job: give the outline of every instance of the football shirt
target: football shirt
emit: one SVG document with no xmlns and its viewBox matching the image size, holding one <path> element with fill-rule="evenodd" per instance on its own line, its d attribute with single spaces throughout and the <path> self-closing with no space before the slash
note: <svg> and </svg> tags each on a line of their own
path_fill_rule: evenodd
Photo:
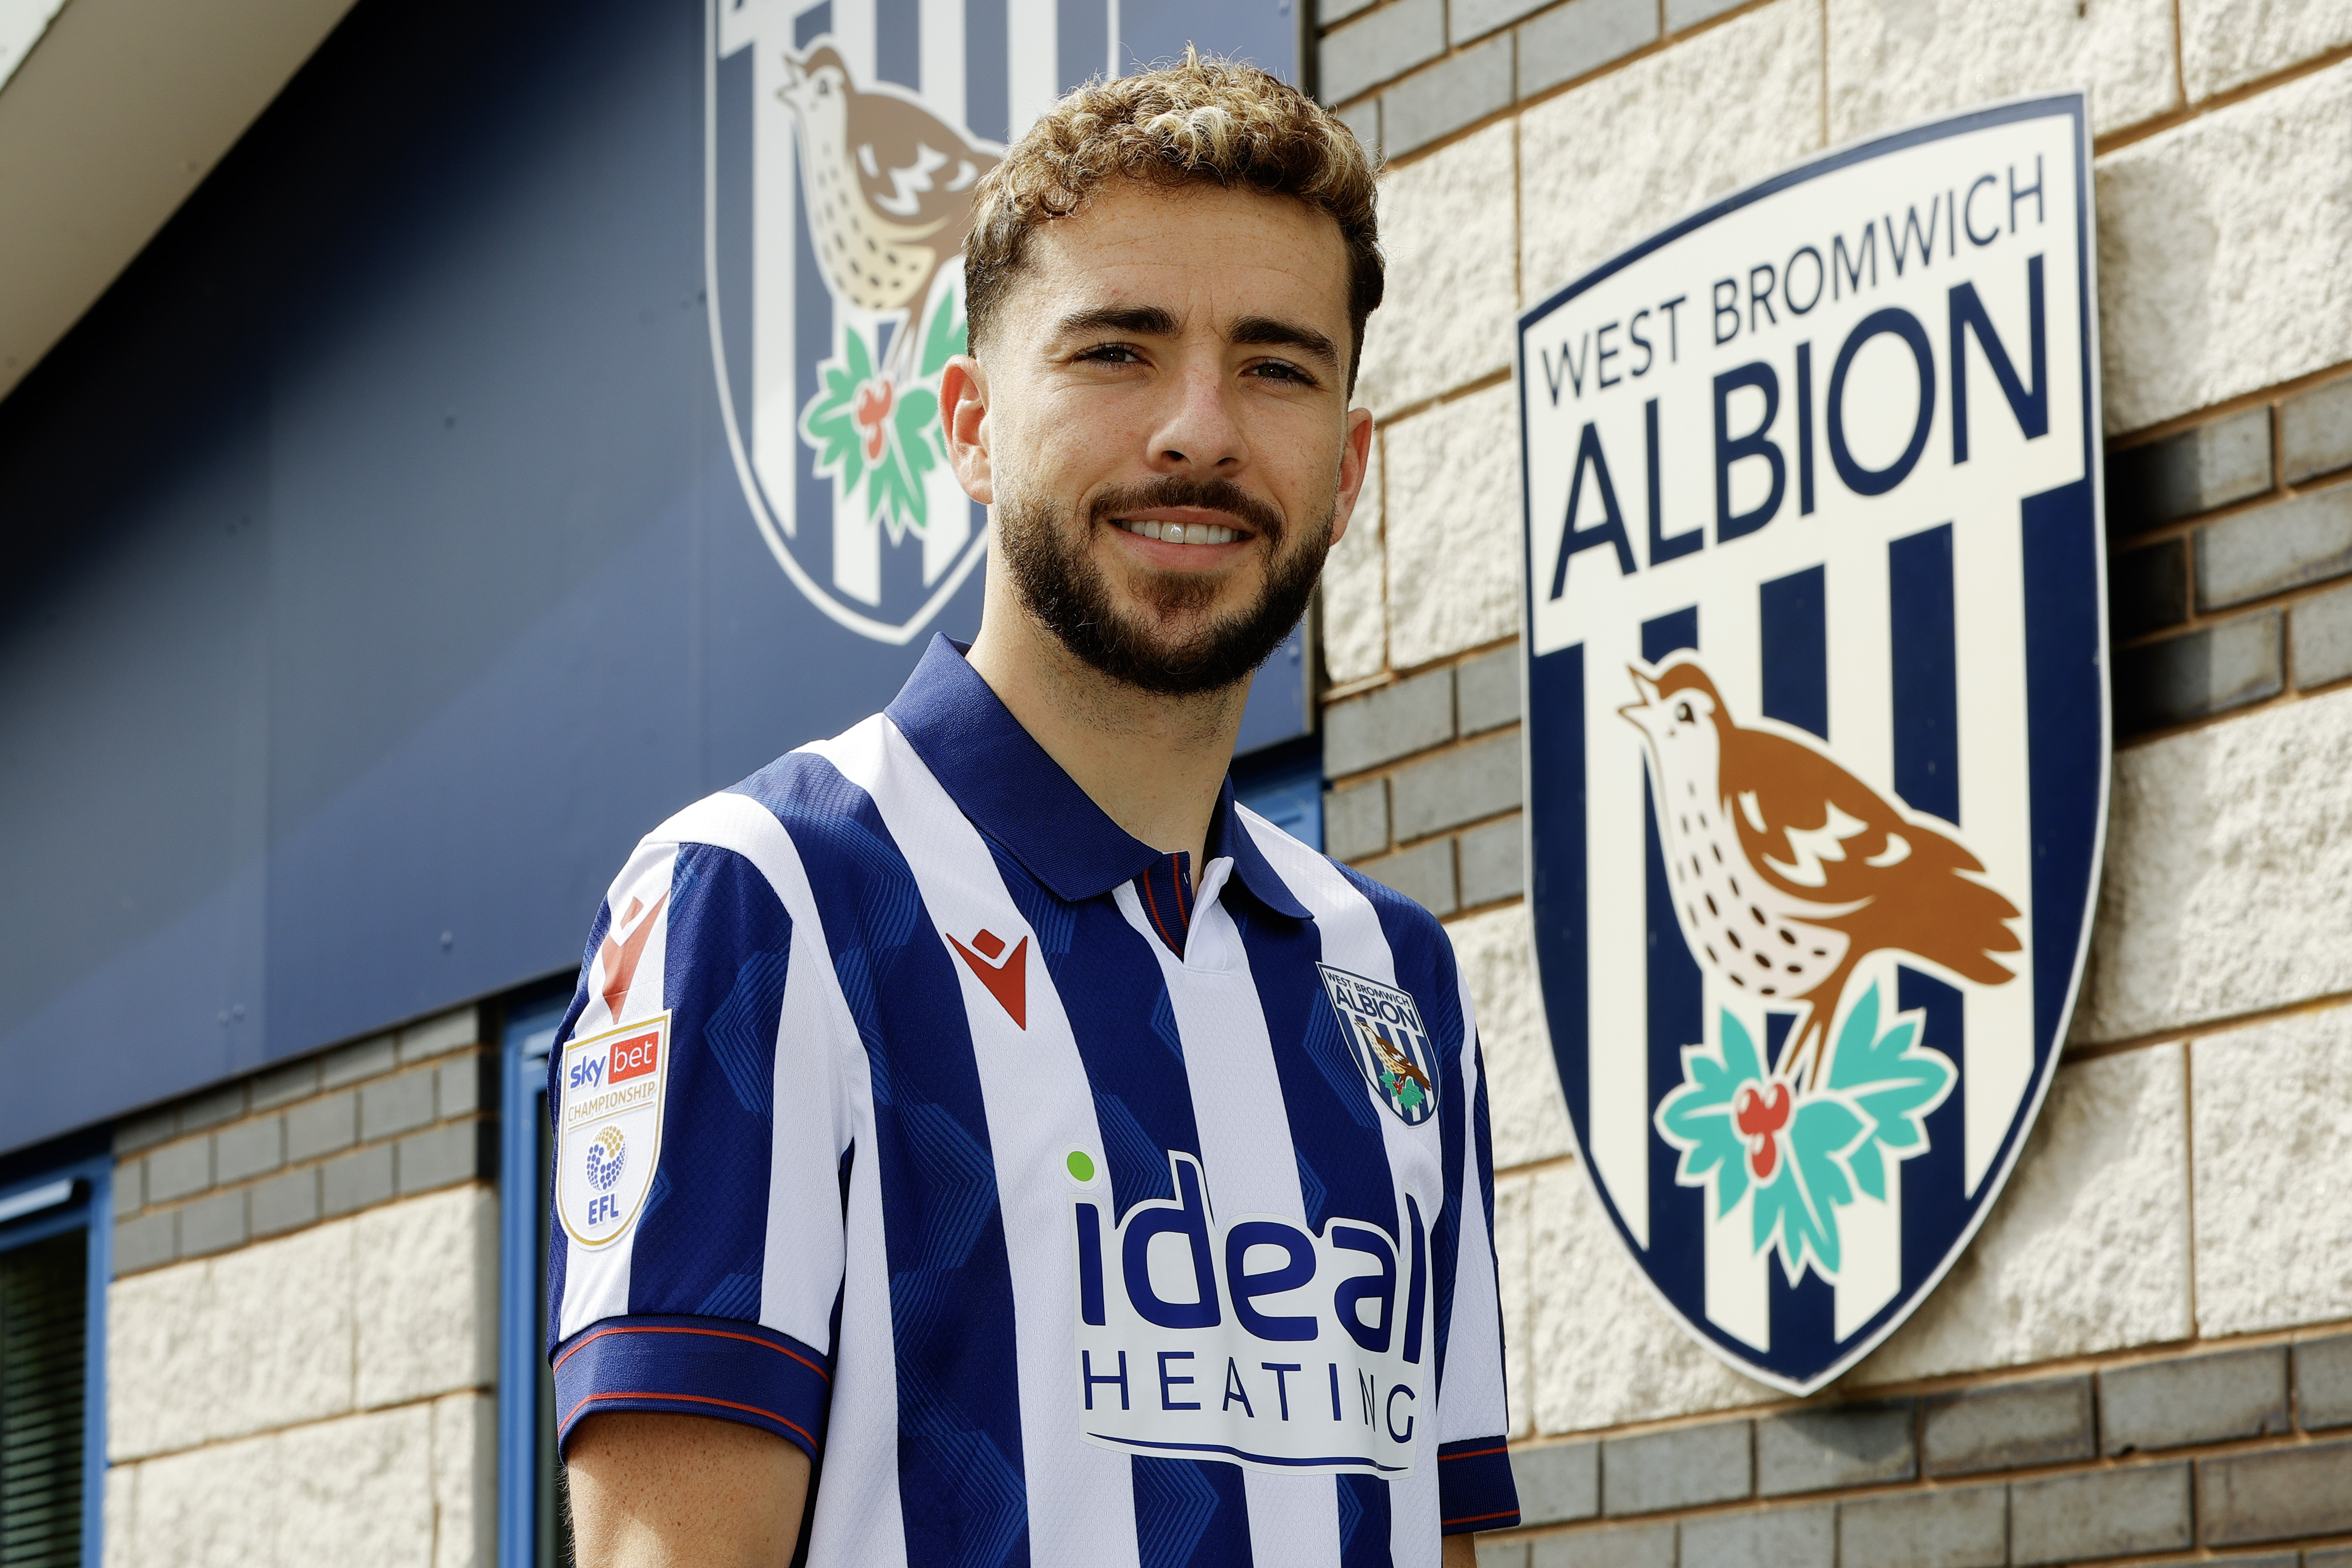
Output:
<svg viewBox="0 0 2352 1568">
<path fill-rule="evenodd" d="M 797 1443 L 817 1462 L 807 1549 L 813 1564 L 1383 1564 L 1435 1568 L 1443 1532 L 1513 1524 L 1486 1087 L 1468 997 L 1445 934 L 1422 908 L 1292 840 L 1222 793 L 1196 893 L 1184 856 L 1156 852 L 1115 825 L 1022 728 L 952 643 L 937 639 L 888 710 L 683 810 L 644 840 L 610 888 L 550 1071 L 557 1144 L 548 1315 L 562 1432 L 597 1410 L 662 1410 L 743 1421 Z"/>
</svg>

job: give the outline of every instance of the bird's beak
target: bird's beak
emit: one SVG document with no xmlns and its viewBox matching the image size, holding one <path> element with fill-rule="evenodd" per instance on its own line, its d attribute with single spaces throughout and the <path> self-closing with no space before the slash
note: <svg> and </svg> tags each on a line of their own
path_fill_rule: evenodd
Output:
<svg viewBox="0 0 2352 1568">
<path fill-rule="evenodd" d="M 1635 704 L 1628 705 L 1618 709 L 1620 714 L 1646 733 L 1653 733 L 1648 716 L 1658 710 L 1659 689 L 1655 682 L 1645 676 L 1639 669 L 1629 666 L 1628 671 L 1642 700 Z"/>
</svg>

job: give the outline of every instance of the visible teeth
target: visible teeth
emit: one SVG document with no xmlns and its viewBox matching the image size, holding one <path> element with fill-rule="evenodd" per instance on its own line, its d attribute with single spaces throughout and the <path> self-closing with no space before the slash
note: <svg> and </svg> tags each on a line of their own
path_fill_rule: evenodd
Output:
<svg viewBox="0 0 2352 1568">
<path fill-rule="evenodd" d="M 1155 520 L 1143 520 L 1119 524 L 1129 531 L 1149 538 L 1181 544 L 1221 544 L 1233 542 L 1239 537 L 1237 530 L 1223 525 L 1164 523 Z"/>
</svg>

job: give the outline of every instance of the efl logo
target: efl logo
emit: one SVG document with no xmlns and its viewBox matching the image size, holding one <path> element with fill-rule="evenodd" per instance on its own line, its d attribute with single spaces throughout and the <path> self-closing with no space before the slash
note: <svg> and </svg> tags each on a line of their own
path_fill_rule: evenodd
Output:
<svg viewBox="0 0 2352 1568">
<path fill-rule="evenodd" d="M 1429 1238 L 1424 1215 L 1413 1196 L 1398 1195 L 1402 1236 L 1355 1220 L 1331 1219 L 1320 1237 L 1283 1219 L 1255 1215 L 1220 1219 L 1213 1213 L 1199 1162 L 1184 1153 L 1168 1155 L 1176 1198 L 1138 1202 L 1118 1224 L 1109 1222 L 1108 1177 L 1093 1179 L 1073 1200 L 1077 1317 L 1075 1392 L 1081 1433 L 1091 1441 L 1133 1454 L 1223 1458 L 1266 1470 L 1401 1475 L 1412 1469 L 1434 1352 Z"/>
<path fill-rule="evenodd" d="M 670 1013 L 566 1044 L 562 1051 L 556 1208 L 573 1241 L 588 1247 L 606 1246 L 626 1232 L 641 1210 L 658 1160 L 666 1080 L 667 1041 Z"/>
<path fill-rule="evenodd" d="M 1951 1267 L 2008 1177 L 2044 1095 L 2064 1036 L 2095 893 L 2108 766 L 2088 141 L 2080 94 L 2011 104 L 1895 133 L 1773 176 L 1671 226 L 1563 289 L 1521 319 L 1531 898 L 1545 1009 L 1572 1127 L 1613 1229 L 1686 1329 L 1735 1367 L 1800 1395 L 1837 1377 L 1895 1329 Z"/>
</svg>

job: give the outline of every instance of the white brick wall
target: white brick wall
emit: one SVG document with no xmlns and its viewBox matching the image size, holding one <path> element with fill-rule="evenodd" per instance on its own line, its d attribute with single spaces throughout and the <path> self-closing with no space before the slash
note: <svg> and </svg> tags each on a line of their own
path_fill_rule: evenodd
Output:
<svg viewBox="0 0 2352 1568">
<path fill-rule="evenodd" d="M 2105 420 L 2111 434 L 2136 430 L 2352 359 L 2352 279 L 2342 261 L 2352 244 L 2352 60 L 2194 119 L 2110 154 L 2096 163 Z"/>
<path fill-rule="evenodd" d="M 1386 444 L 1386 538 L 1391 589 L 1389 606 L 1389 654 L 1394 666 L 1409 668 L 1517 633 L 1519 618 L 1520 496 L 1516 393 L 1507 382 L 1424 412 L 1391 427 Z"/>
<path fill-rule="evenodd" d="M 2124 751 L 2116 761 L 2105 870 L 2088 975 L 2074 1037 L 2081 1041 L 2125 1040 L 2352 990 L 2352 691 L 2339 691 Z"/>
<path fill-rule="evenodd" d="M 213 1259 L 179 1264 L 115 1281 L 109 1294 L 107 1559 L 110 1568 L 402 1563 L 458 1568 L 491 1562 L 495 1476 L 494 1413 L 497 1199 L 488 1188 L 473 1185 L 408 1200 Z"/>
<path fill-rule="evenodd" d="M 1519 120 L 1521 282 L 1525 298 L 1541 299 L 1633 241 L 1697 206 L 1821 148 L 1822 132 L 1822 45 L 1819 0 L 1781 0 L 1530 109 Z"/>
<path fill-rule="evenodd" d="M 2352 59 L 2350 0 L 1779 0 L 1689 30 L 1667 9 L 1667 39 L 1392 169 L 1382 184 L 1391 301 L 1371 329 L 1361 400 L 1384 415 L 1385 526 L 1353 538 L 1325 585 L 1326 651 L 1334 679 L 1353 684 L 1454 660 L 1517 634 L 1519 518 L 1511 389 L 1475 386 L 1507 361 L 1511 312 L 1707 200 L 1832 143 L 2000 97 L 2085 85 L 2094 96 L 2105 409 L 2110 434 L 2145 431 L 2352 363 Z M 2064 1063 L 2009 1189 L 1939 1291 L 1848 1381 L 1880 1387 L 2352 1319 L 2352 693 L 2338 688 L 2119 752 L 2101 903 L 2071 1048 L 2123 1047 Z M 1737 1408 L 1775 1396 L 1723 1368 L 1680 1331 L 1622 1253 L 1573 1157 L 1534 987 L 1523 906 L 1459 919 L 1451 928 L 1479 1010 L 1494 1090 L 1497 1231 L 1516 1436 L 1565 1434 Z M 1494 179 L 1516 171 L 1515 202 L 1496 200 Z"/>
<path fill-rule="evenodd" d="M 2177 1043 L 2062 1067 L 2011 1178 L 1980 1232 L 1934 1295 L 1854 1374 L 1857 1383 L 1882 1383 L 2030 1363 L 2189 1337 L 2191 1331 L 2185 1053 Z"/>
<path fill-rule="evenodd" d="M 1876 0 L 1829 0 L 1829 140 L 1838 143 L 1933 116 L 2032 92 L 2090 88 L 2095 133 L 2130 125 L 2179 107 L 2173 63 L 2173 0 L 2016 0 L 1989 5 L 1983 0 L 1922 0 L 1898 6 Z"/>
<path fill-rule="evenodd" d="M 1381 415 L 1507 366 L 1517 309 L 1514 213 L 1507 196 L 1514 185 L 1514 128 L 1507 123 L 1490 128 L 1391 174 L 1381 184 L 1379 208 L 1382 245 L 1388 260 L 1386 300 L 1370 322 L 1358 400 Z"/>
<path fill-rule="evenodd" d="M 2245 1333 L 2352 1316 L 2352 1009 L 2337 1007 L 2198 1040 L 2189 1048 L 2195 1064 L 2190 1118 L 2194 1145 L 2198 1327 L 2207 1335 Z"/>
<path fill-rule="evenodd" d="M 2182 69 L 2190 99 L 2202 99 L 2352 43 L 2352 4 L 2345 0 L 2179 0 Z"/>
</svg>

